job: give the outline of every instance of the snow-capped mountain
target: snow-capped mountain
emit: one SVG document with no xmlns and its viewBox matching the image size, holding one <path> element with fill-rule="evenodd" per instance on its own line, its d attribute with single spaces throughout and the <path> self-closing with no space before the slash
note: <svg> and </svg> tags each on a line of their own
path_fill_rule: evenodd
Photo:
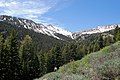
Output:
<svg viewBox="0 0 120 80">
<path fill-rule="evenodd" d="M 60 37 L 61 35 L 68 38 L 75 39 L 79 37 L 80 36 L 82 36 L 88 34 L 92 34 L 105 32 L 115 29 L 116 26 L 119 26 L 120 28 L 120 24 L 116 24 L 104 26 L 99 26 L 96 28 L 80 32 L 75 32 L 73 33 L 63 29 L 56 26 L 50 25 L 52 24 L 48 24 L 40 23 L 42 24 L 36 23 L 34 21 L 26 19 L 14 17 L 5 15 L 1 15 L 0 17 L 0 21 L 4 21 L 12 24 L 13 25 L 18 25 L 16 26 L 21 27 L 32 30 L 36 32 L 41 33 L 46 35 L 51 36 L 58 39 L 65 40 Z"/>
<path fill-rule="evenodd" d="M 120 27 L 120 24 L 115 24 L 111 25 L 103 26 L 99 26 L 96 28 L 92 29 L 80 32 L 73 33 L 73 37 L 76 38 L 83 35 L 90 34 L 101 33 L 106 32 L 112 30 L 116 28 L 116 26 Z"/>
<path fill-rule="evenodd" d="M 21 27 L 28 29 L 34 30 L 36 32 L 48 35 L 49 36 L 51 36 L 58 39 L 62 39 L 58 36 L 57 35 L 59 34 L 73 39 L 72 33 L 68 31 L 58 27 L 54 26 L 50 24 L 47 25 L 42 23 L 42 24 L 35 23 L 34 21 L 26 19 L 14 17 L 5 15 L 1 15 L 0 17 L 0 21 L 5 21 L 14 25 L 18 25 L 16 26 Z"/>
</svg>

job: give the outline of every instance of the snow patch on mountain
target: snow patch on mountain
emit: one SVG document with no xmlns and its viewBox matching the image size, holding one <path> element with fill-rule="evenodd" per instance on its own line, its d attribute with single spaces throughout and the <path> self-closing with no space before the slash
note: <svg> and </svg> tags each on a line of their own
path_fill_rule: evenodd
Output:
<svg viewBox="0 0 120 80">
<path fill-rule="evenodd" d="M 76 38 L 82 35 L 89 34 L 101 33 L 106 32 L 112 30 L 116 28 L 116 26 L 120 27 L 120 24 L 112 24 L 114 25 L 101 26 L 97 26 L 99 27 L 88 30 L 80 32 L 78 32 L 74 33 L 73 37 Z"/>
<path fill-rule="evenodd" d="M 54 34 L 60 34 L 73 39 L 72 32 L 70 32 L 61 28 L 54 26 L 50 24 L 45 25 L 47 24 L 39 24 L 34 22 L 34 21 L 26 19 L 14 17 L 10 16 L 2 15 L 0 16 L 0 20 L 6 21 L 12 24 L 19 25 L 17 26 L 22 26 L 27 29 L 31 29 L 35 31 L 36 32 L 48 35 L 49 36 L 51 36 L 58 39 L 62 39 Z"/>
</svg>

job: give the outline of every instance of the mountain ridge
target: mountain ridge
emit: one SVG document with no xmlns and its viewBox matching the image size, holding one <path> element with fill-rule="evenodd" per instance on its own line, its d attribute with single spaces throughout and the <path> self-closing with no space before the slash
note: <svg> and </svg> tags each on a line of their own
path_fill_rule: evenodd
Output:
<svg viewBox="0 0 120 80">
<path fill-rule="evenodd" d="M 75 37 L 73 38 L 78 38 L 78 37 L 83 35 L 90 34 L 101 33 L 109 31 L 115 29 L 117 26 L 120 27 L 120 24 L 112 24 L 110 25 L 101 26 L 97 26 L 97 27 L 92 29 L 86 30 L 79 32 L 77 32 L 73 33 Z"/>
<path fill-rule="evenodd" d="M 97 33 L 101 33 L 106 32 L 112 30 L 116 28 L 116 26 L 120 27 L 120 24 L 114 24 L 103 26 L 99 26 L 96 28 L 91 29 L 79 32 L 71 32 L 63 29 L 56 26 L 54 26 L 51 24 L 47 24 L 47 25 L 43 23 L 35 23 L 34 21 L 27 19 L 14 17 L 5 15 L 0 15 L 0 21 L 6 21 L 14 25 L 18 25 L 18 27 L 22 27 L 21 26 L 27 29 L 30 29 L 36 32 L 48 35 L 49 36 L 51 36 L 58 39 L 63 40 L 65 39 L 63 39 L 58 35 L 60 35 L 73 39 L 75 39 L 81 36 L 81 35 L 92 34 Z"/>
<path fill-rule="evenodd" d="M 19 18 L 5 15 L 1 15 L 0 18 L 1 21 L 5 21 L 14 25 L 18 25 L 16 26 L 21 27 L 28 29 L 30 29 L 36 32 L 48 35 L 49 36 L 51 36 L 55 38 L 63 40 L 61 38 L 56 35 L 60 34 L 67 37 L 72 38 L 72 33 L 61 28 L 56 27 L 50 24 L 49 25 L 39 24 L 34 22 L 34 21 L 22 18 Z"/>
</svg>

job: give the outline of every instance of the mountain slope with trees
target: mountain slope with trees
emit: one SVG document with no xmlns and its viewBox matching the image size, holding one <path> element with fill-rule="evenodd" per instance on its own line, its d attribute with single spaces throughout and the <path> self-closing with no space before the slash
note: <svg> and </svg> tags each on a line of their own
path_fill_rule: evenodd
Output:
<svg viewBox="0 0 120 80">
<path fill-rule="evenodd" d="M 0 65 L 4 65 L 2 66 L 0 66 L 0 73 L 1 71 L 0 79 L 3 80 L 9 80 L 7 79 L 16 80 L 24 80 L 24 79 L 28 80 L 32 80 L 36 78 L 40 77 L 46 74 L 47 73 L 55 71 L 57 69 L 59 69 L 60 73 L 51 73 L 52 76 L 57 75 L 54 77 L 58 78 L 61 74 L 65 73 L 60 71 L 63 70 L 64 72 L 64 68 L 60 66 L 62 66 L 68 63 L 72 62 L 79 60 L 83 61 L 83 63 L 80 63 L 84 66 L 81 67 L 86 68 L 86 67 L 89 69 L 89 64 L 87 64 L 89 61 L 89 59 L 94 59 L 92 60 L 98 61 L 96 59 L 97 55 L 101 54 L 104 56 L 104 52 L 106 53 L 106 52 L 115 53 L 109 50 L 115 50 L 113 49 L 119 48 L 119 43 L 114 44 L 111 48 L 108 47 L 108 49 L 103 47 L 111 45 L 116 42 L 120 41 L 120 30 L 119 26 L 115 26 L 117 27 L 113 30 L 107 32 L 92 34 L 86 34 L 77 38 L 78 39 L 73 40 L 71 39 L 61 40 L 51 37 L 47 35 L 35 32 L 32 30 L 26 29 L 22 27 L 18 27 L 17 25 L 13 25 L 7 22 L 1 21 L 0 22 Z M 71 68 L 65 69 L 65 72 L 71 73 L 72 72 L 73 74 L 67 76 L 74 76 L 72 77 L 74 78 L 70 77 L 74 80 L 75 76 L 76 77 L 79 79 L 87 78 L 85 79 L 89 79 L 84 76 L 84 74 L 90 76 L 90 78 L 92 77 L 89 72 L 89 70 L 86 70 L 83 71 L 83 75 L 81 76 L 79 76 L 79 74 L 76 76 L 76 67 L 80 66 L 79 65 L 79 63 L 77 63 L 75 62 L 75 66 L 69 65 L 73 67 Z M 100 50 L 103 51 L 103 53 L 101 52 L 95 53 L 95 57 L 91 58 L 86 58 L 87 56 L 85 55 L 92 55 L 91 53 L 98 51 Z M 112 65 L 113 64 L 118 65 L 120 64 L 114 63 L 115 61 L 118 61 L 119 60 L 112 60 L 114 61 L 109 61 L 101 65 L 110 65 L 111 63 L 108 62 L 113 62 Z M 96 61 L 95 63 L 90 63 L 90 67 L 92 64 L 98 63 Z M 102 72 L 97 78 L 100 76 L 101 78 Z M 116 55 L 118 56 L 120 54 L 115 54 L 116 57 Z M 119 69 L 118 67 L 114 69 Z M 80 71 L 80 75 L 82 71 L 83 70 Z M 115 56 L 111 56 L 110 58 L 113 57 Z M 70 70 L 73 69 L 72 71 Z M 88 73 L 90 74 L 85 74 Z M 116 79 L 116 74 L 115 77 Z"/>
<path fill-rule="evenodd" d="M 0 22 L 0 32 L 5 35 L 5 37 L 12 31 L 10 30 L 14 30 L 12 29 L 16 30 L 17 34 L 18 32 L 18 37 L 21 41 L 25 36 L 26 35 L 30 35 L 31 36 L 33 40 L 34 48 L 36 48 L 36 51 L 40 51 L 41 50 L 45 51 L 51 49 L 51 47 L 55 45 L 56 44 L 63 44 L 68 42 L 66 41 L 58 40 L 58 39 L 51 37 L 50 36 L 39 33 L 34 32 L 33 30 L 29 30 L 21 27 L 17 27 L 16 25 L 12 25 L 6 22 L 2 22 L 4 21 Z M 70 41 L 71 41 L 71 39 L 67 40 Z"/>
<path fill-rule="evenodd" d="M 66 80 L 119 80 L 120 78 L 120 42 L 118 42 L 116 43 L 111 45 L 104 48 L 97 52 L 92 53 L 86 56 L 80 60 L 76 61 L 73 61 L 61 67 L 60 68 L 58 71 L 47 74 L 44 76 L 38 79 L 35 80 L 39 80 L 64 80 L 68 79 Z"/>
</svg>

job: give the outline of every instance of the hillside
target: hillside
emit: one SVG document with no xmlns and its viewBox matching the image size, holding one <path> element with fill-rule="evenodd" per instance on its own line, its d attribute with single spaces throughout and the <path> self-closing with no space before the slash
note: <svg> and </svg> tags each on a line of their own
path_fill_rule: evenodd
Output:
<svg viewBox="0 0 120 80">
<path fill-rule="evenodd" d="M 57 43 L 62 45 L 63 44 L 67 42 L 65 41 L 63 41 L 50 36 L 40 33 L 35 32 L 32 30 L 26 29 L 22 27 L 17 27 L 17 25 L 13 25 L 9 23 L 5 22 L 0 22 L 0 32 L 2 32 L 6 37 L 13 29 L 16 30 L 18 33 L 19 39 L 24 39 L 22 38 L 26 35 L 30 35 L 32 37 L 33 41 L 33 43 L 34 43 L 36 47 L 35 47 L 37 51 L 44 50 L 45 51 L 51 49 L 51 47 L 55 45 Z M 69 41 L 70 40 L 71 42 L 71 39 L 65 39 Z"/>
<path fill-rule="evenodd" d="M 100 51 L 89 54 L 80 60 L 71 62 L 61 67 L 60 67 L 58 71 L 47 74 L 39 79 L 35 79 L 38 80 L 120 80 L 120 42 L 116 42 L 118 43 L 113 44 L 102 49 Z"/>
<path fill-rule="evenodd" d="M 101 32 L 97 32 L 96 34 L 96 29 L 93 30 L 91 29 L 92 32 L 87 34 L 87 33 L 80 35 L 76 35 L 76 39 L 74 35 L 74 39 L 73 39 L 68 36 L 64 36 L 66 35 L 59 34 L 60 29 L 54 29 L 57 31 L 51 30 L 55 27 L 51 26 L 53 25 L 45 26 L 41 24 L 34 23 L 33 21 L 25 19 L 15 17 L 7 16 L 2 16 L 0 21 L 0 25 L 1 45 L 0 44 L 1 48 L 0 52 L 2 57 L 4 53 L 5 55 L 0 59 L 1 65 L 5 65 L 5 67 L 1 66 L 0 70 L 3 71 L 3 72 L 0 78 L 3 80 L 10 78 L 17 80 L 15 79 L 21 79 L 32 80 L 36 78 L 38 78 L 48 73 L 50 73 L 50 76 L 53 75 L 52 79 L 55 76 L 55 78 L 65 80 L 62 78 L 74 80 L 75 78 L 82 79 L 91 79 L 98 80 L 102 78 L 103 79 L 104 78 L 102 74 L 103 73 L 99 74 L 98 69 L 99 71 L 99 65 L 103 65 L 104 67 L 104 62 L 102 58 L 106 54 L 102 53 L 105 52 L 106 48 L 105 48 L 103 47 L 108 46 L 118 41 L 120 41 L 120 30 L 119 25 L 115 25 L 112 27 L 104 27 L 98 28 L 105 31 Z M 112 53 L 116 53 L 115 51 L 117 49 L 120 47 L 116 45 L 120 43 L 119 42 L 115 44 L 108 51 Z M 17 58 L 18 56 L 18 63 L 17 65 L 15 61 L 14 64 L 16 64 L 15 68 L 13 70 L 13 67 L 11 59 L 17 59 L 10 55 L 16 55 Z M 53 37 L 53 35 L 46 34 L 46 30 L 55 33 Z M 12 72 L 19 65 L 20 69 L 17 71 L 19 75 L 16 74 L 16 71 Z M 55 67 L 57 68 L 61 67 L 60 68 L 57 72 L 51 73 L 50 72 L 53 72 Z M 116 60 L 111 64 L 120 65 L 115 63 L 113 63 L 120 60 Z M 109 65 L 107 61 L 105 57 L 105 64 Z M 45 33 L 39 32 L 40 31 L 42 31 L 45 30 Z M 4 57 L 8 57 L 9 59 L 4 58 Z M 59 37 L 59 39 L 55 37 L 55 36 Z M 113 56 L 114 54 L 113 54 L 110 58 L 115 56 Z M 101 64 L 97 64 L 100 62 L 101 60 Z M 51 76 L 49 80 L 52 80 Z M 114 49 L 115 45 L 116 46 L 115 50 Z M 9 64 L 10 59 L 10 65 L 6 65 Z M 36 30 L 40 29 L 37 32 Z M 4 71 L 4 69 L 6 70 L 8 71 Z M 49 74 L 45 76 L 49 76 Z M 104 48 L 103 50 L 100 49 Z M 113 76 L 116 77 L 117 75 Z M 92 53 L 95 52 L 97 52 L 96 53 Z M 116 55 L 118 55 L 119 54 L 115 54 Z M 116 56 L 115 59 L 117 59 Z M 14 43 L 17 42 L 19 43 Z M 95 51 L 100 51 L 98 52 Z M 76 61 L 79 60 L 81 61 Z M 8 73 L 10 72 L 11 74 Z"/>
</svg>

